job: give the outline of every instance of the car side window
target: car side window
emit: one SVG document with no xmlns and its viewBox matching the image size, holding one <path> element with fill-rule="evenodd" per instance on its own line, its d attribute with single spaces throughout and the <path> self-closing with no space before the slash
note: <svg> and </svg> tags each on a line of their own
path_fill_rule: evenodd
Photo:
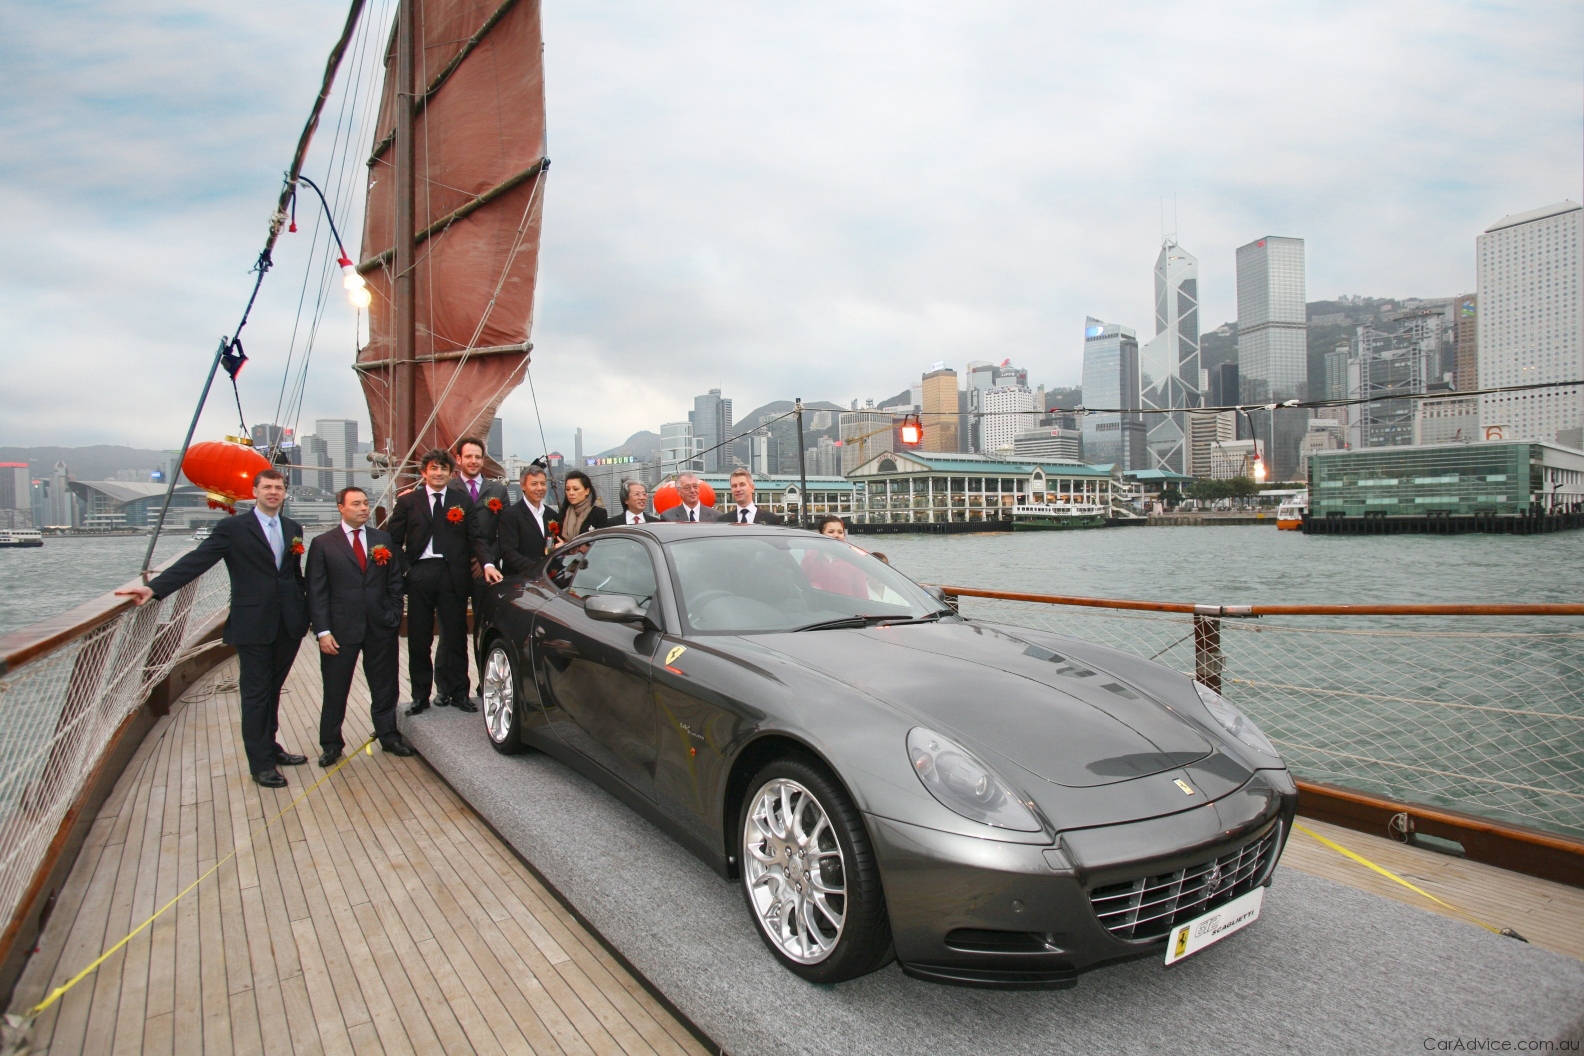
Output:
<svg viewBox="0 0 1584 1056">
<path fill-rule="evenodd" d="M 570 595 L 581 599 L 596 595 L 613 594 L 631 596 L 641 605 L 647 605 L 657 592 L 657 580 L 649 552 L 643 544 L 633 539 L 606 539 L 593 542 L 579 553 L 566 555 L 558 583 L 565 582 L 565 588 Z"/>
</svg>

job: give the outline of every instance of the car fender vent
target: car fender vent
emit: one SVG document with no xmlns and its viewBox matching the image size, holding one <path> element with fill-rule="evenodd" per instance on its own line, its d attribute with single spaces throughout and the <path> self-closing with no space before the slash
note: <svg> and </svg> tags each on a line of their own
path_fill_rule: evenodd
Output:
<svg viewBox="0 0 1584 1056">
<path fill-rule="evenodd" d="M 948 932 L 944 944 L 950 949 L 960 952 L 994 954 L 1052 954 L 1065 952 L 1054 943 L 1054 936 L 1047 933 L 962 928 Z"/>
</svg>

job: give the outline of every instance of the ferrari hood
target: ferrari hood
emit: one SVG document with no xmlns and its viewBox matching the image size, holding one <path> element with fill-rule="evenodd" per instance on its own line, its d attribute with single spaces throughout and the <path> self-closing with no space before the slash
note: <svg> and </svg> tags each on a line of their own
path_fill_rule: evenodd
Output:
<svg viewBox="0 0 1584 1056">
<path fill-rule="evenodd" d="M 1070 787 L 1091 787 L 1134 779 L 1184 766 L 1212 753 L 1212 744 L 1189 724 L 1125 679 L 989 628 L 969 624 L 943 623 L 854 630 L 811 631 L 757 637 L 757 641 L 833 678 L 859 687 L 938 731 L 990 750 L 1049 782 Z"/>
</svg>

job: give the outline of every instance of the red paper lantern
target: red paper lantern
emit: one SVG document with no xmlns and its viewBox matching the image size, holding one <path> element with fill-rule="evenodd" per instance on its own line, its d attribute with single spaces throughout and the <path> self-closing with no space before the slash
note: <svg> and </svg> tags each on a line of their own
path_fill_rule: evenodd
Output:
<svg viewBox="0 0 1584 1056">
<path fill-rule="evenodd" d="M 223 508 L 234 512 L 234 503 L 254 498 L 253 479 L 260 471 L 271 468 L 270 462 L 253 447 L 228 441 L 208 441 L 190 446 L 182 463 L 182 472 L 191 483 L 208 491 L 210 508 Z"/>
<path fill-rule="evenodd" d="M 662 514 L 668 510 L 681 504 L 681 499 L 675 481 L 669 481 L 656 488 L 653 494 L 653 505 L 657 514 Z M 716 496 L 712 487 L 707 483 L 699 481 L 700 504 L 712 508 L 716 502 Z"/>
</svg>

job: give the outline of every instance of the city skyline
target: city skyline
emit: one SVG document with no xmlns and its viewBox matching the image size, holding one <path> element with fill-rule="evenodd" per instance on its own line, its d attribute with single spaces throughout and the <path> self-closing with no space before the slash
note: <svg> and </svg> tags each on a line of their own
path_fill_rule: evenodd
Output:
<svg viewBox="0 0 1584 1056">
<path fill-rule="evenodd" d="M 1138 282 L 1140 265 L 1168 233 L 1201 258 L 1201 325 L 1235 318 L 1231 251 L 1261 231 L 1286 231 L 1307 240 L 1312 295 L 1446 293 L 1474 288 L 1473 236 L 1498 217 L 1579 193 L 1576 70 L 1568 45 L 1584 22 L 1575 4 L 1496 9 L 1450 4 L 1429 20 L 1420 9 L 1288 9 L 1252 19 L 1232 4 L 1181 10 L 1130 5 L 1072 11 L 1023 2 L 980 13 L 945 4 L 891 12 L 815 7 L 789 29 L 778 12 L 683 3 L 657 13 L 616 3 L 545 11 L 554 170 L 549 189 L 533 380 L 552 446 L 567 447 L 577 424 L 599 450 L 710 387 L 732 388 L 743 405 L 808 393 L 885 396 L 888 378 L 911 375 L 921 362 L 1015 359 L 1050 386 L 1076 382 L 1082 352 L 1070 338 L 1088 313 L 1148 330 L 1151 291 Z M 9 322 L 0 364 L 15 380 L 0 415 L 0 435 L 51 442 L 68 430 L 151 447 L 176 443 L 217 337 L 234 325 L 276 186 L 342 12 L 287 0 L 266 19 L 238 9 L 172 19 L 149 7 L 92 3 L 66 12 L 8 9 L 3 50 L 17 85 L 0 107 L 14 147 L 0 177 L 14 231 L 0 258 Z M 288 351 L 304 237 L 284 240 L 252 324 L 241 394 L 250 421 L 273 416 Z M 325 314 L 302 420 L 343 414 L 360 405 L 351 371 L 352 318 L 337 305 Z M 500 413 L 536 429 L 526 384 Z M 202 435 L 221 435 L 233 414 L 216 392 Z M 1283 75 L 1253 84 L 1238 59 L 1251 53 Z M 609 379 L 593 412 L 577 396 L 590 375 Z M 1102 74 L 1124 60 L 1136 72 L 1124 93 Z M 110 360 L 119 384 L 95 385 Z M 73 415 L 61 415 L 61 391 L 74 393 Z"/>
</svg>

